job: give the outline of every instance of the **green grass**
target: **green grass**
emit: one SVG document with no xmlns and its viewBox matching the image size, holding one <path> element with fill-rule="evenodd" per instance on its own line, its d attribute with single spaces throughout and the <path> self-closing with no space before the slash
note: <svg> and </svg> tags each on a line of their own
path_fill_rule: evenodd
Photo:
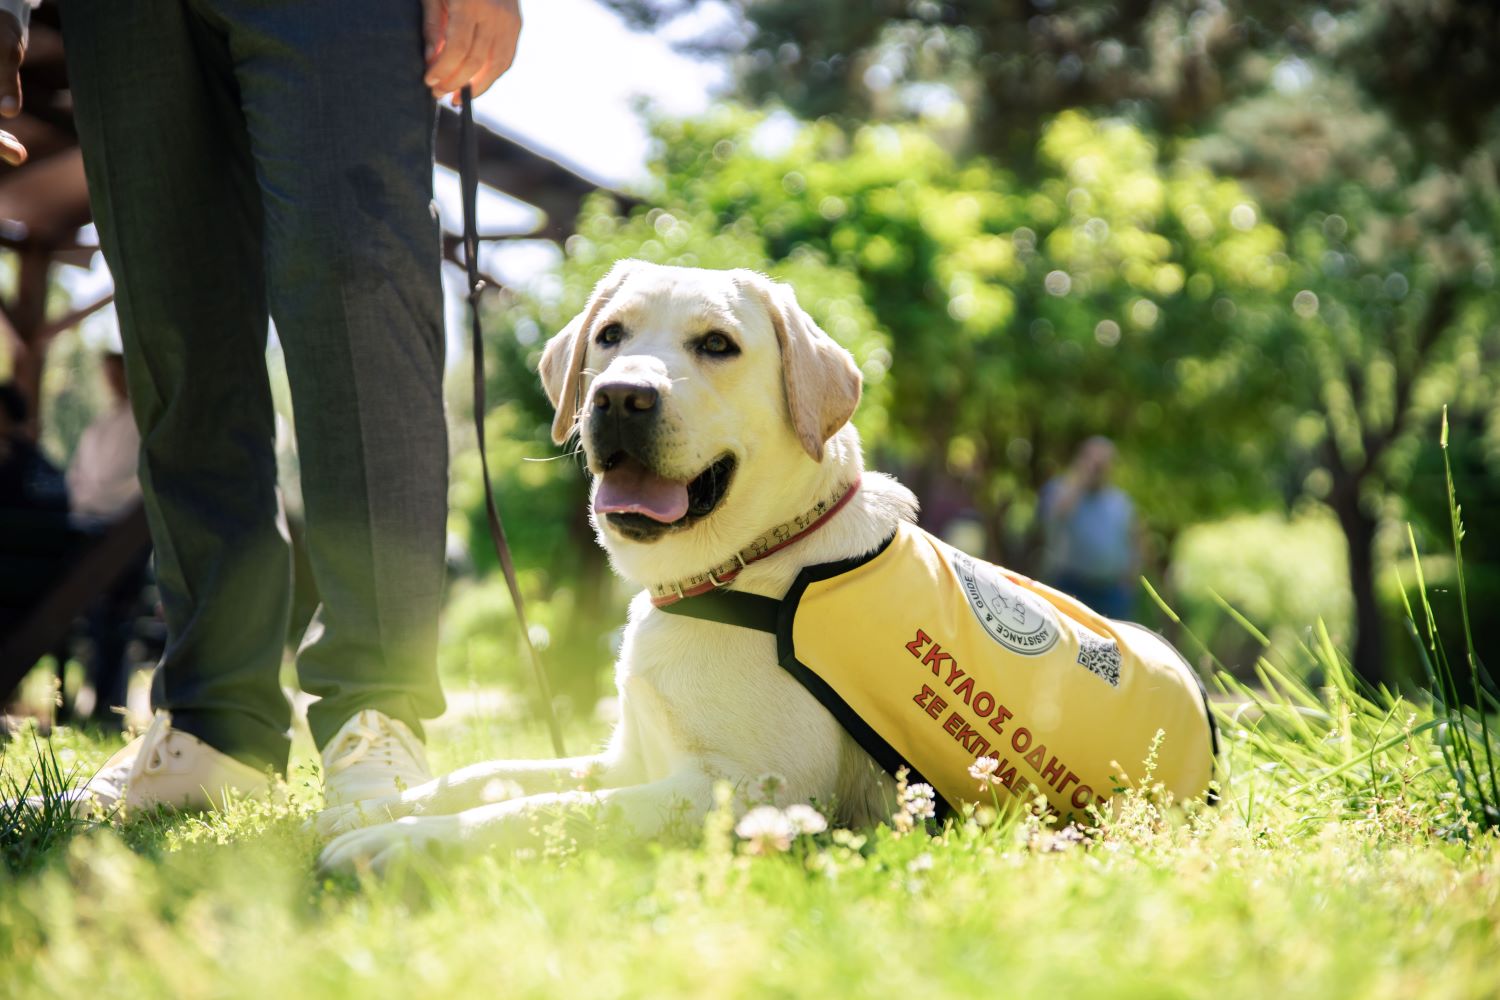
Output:
<svg viewBox="0 0 1500 1000">
<path fill-rule="evenodd" d="M 380 884 L 321 880 L 312 871 L 318 844 L 302 827 L 317 798 L 305 748 L 278 800 L 208 816 L 146 816 L 124 828 L 61 829 L 49 843 L 2 841 L 23 869 L 0 877 L 0 997 L 106 993 L 111 996 L 316 997 L 441 995 L 693 997 L 977 995 L 1087 997 L 1486 997 L 1500 994 L 1500 839 L 1482 830 L 1450 769 L 1453 715 L 1435 702 L 1377 701 L 1361 693 L 1333 655 L 1329 686 L 1314 693 L 1263 662 L 1265 684 L 1222 706 L 1227 797 L 1219 808 L 1163 809 L 1147 795 L 1125 795 L 1116 814 L 1081 844 L 1031 820 L 993 821 L 984 813 L 932 836 L 840 830 L 799 842 L 788 854 L 751 857 L 731 837 L 727 817 L 711 816 L 701 842 L 687 846 L 579 851 L 559 833 L 540 856 L 485 858 L 447 870 L 413 867 Z M 472 724 L 436 728 L 432 744 L 438 768 L 481 757 L 546 753 L 542 730 Z M 50 780 L 97 765 L 115 744 L 66 732 L 40 747 Z M 23 736 L 13 740 L 0 765 L 1 784 L 27 780 L 40 748 Z M 575 747 L 600 738 L 599 728 L 569 733 Z M 1463 723 L 1482 738 L 1471 711 Z"/>
<path fill-rule="evenodd" d="M 1179 815 L 1134 796 L 1089 844 L 1078 844 L 1032 822 L 963 823 L 933 837 L 878 831 L 826 833 L 782 855 L 750 857 L 735 845 L 721 816 L 696 846 L 578 851 L 559 836 L 541 857 L 492 857 L 436 872 L 412 868 L 382 884 L 321 881 L 311 871 L 317 845 L 301 826 L 313 799 L 300 769 L 281 801 L 207 817 L 150 817 L 122 830 L 83 830 L 24 874 L 0 876 L 0 995 L 303 997 L 451 995 L 634 997 L 884 996 L 1339 997 L 1495 996 L 1500 987 L 1500 844 L 1469 826 L 1455 829 L 1434 768 L 1442 766 L 1433 733 L 1418 716 L 1389 725 L 1411 735 L 1375 758 L 1393 764 L 1391 779 L 1371 783 L 1358 767 L 1307 786 L 1326 758 L 1268 756 L 1263 725 L 1235 726 L 1229 735 L 1232 793 L 1223 806 Z M 434 740 L 445 765 L 481 753 L 542 752 L 543 734 L 464 730 Z M 69 734 L 56 740 L 62 767 L 98 761 L 110 747 Z M 1344 724 L 1332 703 L 1304 717 L 1316 745 L 1335 743 Z M 6 774 L 25 770 L 35 751 L 22 741 L 5 754 Z"/>
<path fill-rule="evenodd" d="M 212 816 L 146 816 L 121 829 L 73 824 L 55 813 L 27 820 L 0 812 L 0 996 L 221 997 L 717 997 L 1014 996 L 1018 997 L 1401 998 L 1500 996 L 1500 839 L 1496 830 L 1495 720 L 1456 699 L 1454 676 L 1478 676 L 1479 662 L 1447 663 L 1425 598 L 1412 610 L 1413 638 L 1428 656 L 1435 695 L 1405 699 L 1358 684 L 1321 626 L 1287 659 L 1262 657 L 1254 686 L 1220 675 L 1224 800 L 1218 808 L 1164 806 L 1144 787 L 1116 797 L 1114 810 L 1080 840 L 1031 819 L 974 812 L 935 834 L 835 830 L 797 841 L 788 852 L 753 856 L 733 836 L 728 814 L 710 815 L 701 838 L 685 845 L 578 849 L 558 827 L 544 851 L 438 868 L 414 863 L 383 882 L 320 880 L 312 867 L 319 846 L 303 826 L 318 800 L 306 743 L 274 802 L 242 805 Z M 117 744 L 65 731 L 45 744 L 23 733 L 0 755 L 0 800 L 28 784 L 43 792 L 100 763 Z M 546 755 L 541 727 L 468 721 L 433 728 L 432 751 L 438 769 L 485 757 Z M 598 743 L 602 729 L 574 724 L 569 746 Z M 1455 555 L 1462 580 L 1461 524 L 1454 502 Z M 1323 676 L 1316 691 L 1296 677 Z"/>
</svg>

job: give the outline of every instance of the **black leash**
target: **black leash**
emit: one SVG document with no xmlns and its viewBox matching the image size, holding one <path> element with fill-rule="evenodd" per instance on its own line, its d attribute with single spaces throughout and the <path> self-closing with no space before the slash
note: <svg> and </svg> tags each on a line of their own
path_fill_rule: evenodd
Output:
<svg viewBox="0 0 1500 1000">
<path fill-rule="evenodd" d="M 489 471 L 484 424 L 486 409 L 482 332 L 479 309 L 484 284 L 479 273 L 477 255 L 478 237 L 476 219 L 478 168 L 477 136 L 473 121 L 471 88 L 465 86 L 461 93 L 460 136 L 460 176 L 462 196 L 464 257 L 467 274 L 472 347 L 474 419 L 484 485 L 487 518 L 491 536 L 515 610 L 518 626 L 531 663 L 545 710 L 553 748 L 559 758 L 566 756 L 560 726 L 555 713 L 550 685 L 539 654 L 531 639 L 523 601 L 505 531 L 498 510 Z"/>
</svg>

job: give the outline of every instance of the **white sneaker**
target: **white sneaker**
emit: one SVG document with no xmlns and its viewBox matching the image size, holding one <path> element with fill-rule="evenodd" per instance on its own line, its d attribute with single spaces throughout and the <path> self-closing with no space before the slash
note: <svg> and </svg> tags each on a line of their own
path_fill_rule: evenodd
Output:
<svg viewBox="0 0 1500 1000">
<path fill-rule="evenodd" d="M 326 808 L 357 804 L 362 801 L 388 797 L 429 781 L 432 777 L 422 744 L 405 724 L 373 709 L 362 711 L 346 722 L 322 752 Z"/>
<path fill-rule="evenodd" d="M 178 809 L 219 809 L 230 795 L 261 796 L 270 791 L 269 775 L 225 754 L 192 735 L 172 729 L 169 712 L 158 711 L 147 731 L 114 754 L 87 782 L 63 795 L 79 818 L 101 818 L 162 806 Z"/>
</svg>

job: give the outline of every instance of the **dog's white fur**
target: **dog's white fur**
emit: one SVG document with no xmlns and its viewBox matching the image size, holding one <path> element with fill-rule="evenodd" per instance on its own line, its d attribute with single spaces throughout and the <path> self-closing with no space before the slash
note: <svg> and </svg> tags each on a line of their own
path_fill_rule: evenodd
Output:
<svg viewBox="0 0 1500 1000">
<path fill-rule="evenodd" d="M 752 272 L 670 268 L 625 260 L 600 282 L 584 312 L 548 343 L 539 369 L 557 413 L 553 437 L 561 444 L 573 433 L 592 384 L 620 380 L 652 385 L 660 397 L 657 471 L 678 480 L 690 480 L 728 451 L 738 460 L 729 490 L 717 508 L 702 520 L 648 542 L 631 542 L 596 514 L 593 525 L 618 574 L 641 586 L 671 582 L 720 564 L 771 527 L 790 520 L 857 479 L 863 484 L 852 500 L 819 530 L 743 571 L 733 588 L 780 598 L 803 567 L 870 552 L 916 511 L 913 495 L 890 477 L 864 472 L 858 433 L 848 422 L 859 397 L 859 373 L 848 353 L 823 333 L 797 304 L 791 290 Z M 836 822 L 863 825 L 891 814 L 893 784 L 821 705 L 777 664 L 772 635 L 660 612 L 643 590 L 632 603 L 616 673 L 622 715 L 606 749 L 598 755 L 550 761 L 503 761 L 475 765 L 385 799 L 323 812 L 317 823 L 325 833 L 343 832 L 321 855 L 326 870 L 381 869 L 413 848 L 515 849 L 533 846 L 538 830 L 557 809 L 576 810 L 585 833 L 601 823 L 607 834 L 651 839 L 673 822 L 699 825 L 720 780 L 746 792 L 767 772 L 782 776 L 781 803 L 816 801 L 834 808 Z M 704 356 L 696 344 L 710 330 L 723 331 L 741 350 L 732 358 Z M 616 322 L 626 333 L 616 348 L 597 344 L 597 333 Z M 583 446 L 593 472 L 610 456 L 594 455 L 586 433 Z M 579 773 L 588 773 L 591 790 L 579 790 Z"/>
</svg>

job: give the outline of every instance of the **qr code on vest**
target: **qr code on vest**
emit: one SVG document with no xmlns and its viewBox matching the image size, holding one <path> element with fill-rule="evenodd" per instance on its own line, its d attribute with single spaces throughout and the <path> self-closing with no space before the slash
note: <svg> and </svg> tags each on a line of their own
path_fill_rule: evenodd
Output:
<svg viewBox="0 0 1500 1000">
<path fill-rule="evenodd" d="M 1102 638 L 1085 629 L 1079 629 L 1079 641 L 1078 664 L 1118 688 L 1120 680 L 1121 654 L 1116 641 Z"/>
</svg>

